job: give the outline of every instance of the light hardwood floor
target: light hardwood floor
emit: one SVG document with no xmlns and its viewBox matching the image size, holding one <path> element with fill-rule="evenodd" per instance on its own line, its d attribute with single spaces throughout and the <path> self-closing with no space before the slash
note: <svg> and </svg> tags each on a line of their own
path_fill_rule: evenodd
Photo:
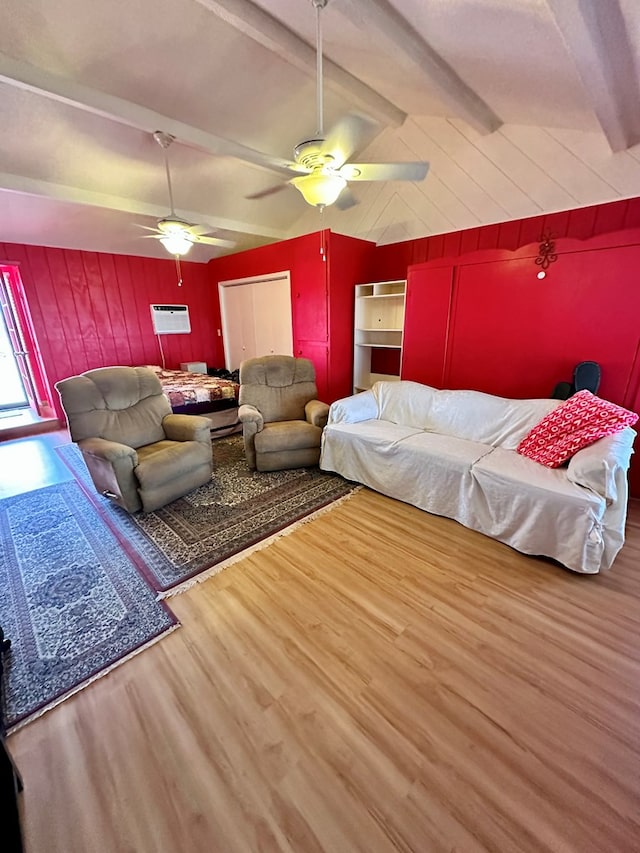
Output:
<svg viewBox="0 0 640 853">
<path fill-rule="evenodd" d="M 640 504 L 633 502 L 626 546 L 610 574 L 578 576 L 545 561 L 528 558 L 459 525 L 366 491 L 170 602 L 183 627 L 8 739 L 25 784 L 22 806 L 28 853 L 277 853 L 343 853 L 525 851 L 624 853 L 640 850 Z"/>
</svg>

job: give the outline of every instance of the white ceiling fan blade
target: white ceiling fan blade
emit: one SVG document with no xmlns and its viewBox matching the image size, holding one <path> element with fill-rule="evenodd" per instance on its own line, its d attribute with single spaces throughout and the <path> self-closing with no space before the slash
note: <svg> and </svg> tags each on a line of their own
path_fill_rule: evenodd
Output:
<svg viewBox="0 0 640 853">
<path fill-rule="evenodd" d="M 345 163 L 354 152 L 365 145 L 374 135 L 377 125 L 369 119 L 354 113 L 350 113 L 342 118 L 328 131 L 321 149 L 323 154 L 330 154 L 333 158 L 332 167 L 338 169 Z"/>
<path fill-rule="evenodd" d="M 286 188 L 286 183 L 281 183 L 283 184 L 274 185 L 265 189 L 252 194 L 244 197 L 249 200 L 253 200 L 260 199 L 279 192 Z"/>
<path fill-rule="evenodd" d="M 358 200 L 348 186 L 339 194 L 339 195 L 335 205 L 339 210 L 346 210 L 358 204 Z"/>
<path fill-rule="evenodd" d="M 135 222 L 134 221 L 133 225 L 138 228 L 149 231 L 153 232 L 158 235 L 158 231 L 157 227 L 154 228 Z"/>
<path fill-rule="evenodd" d="M 214 229 L 207 225 L 201 225 L 191 224 L 188 229 L 191 234 L 200 237 L 211 233 Z"/>
<path fill-rule="evenodd" d="M 350 181 L 388 181 L 399 180 L 420 181 L 425 178 L 429 168 L 429 164 L 425 162 L 399 162 L 397 163 L 372 163 L 368 164 L 350 163 L 342 167 L 339 172 L 341 176 Z"/>
<path fill-rule="evenodd" d="M 196 243 L 199 243 L 207 245 L 215 246 L 223 248 L 231 248 L 235 247 L 236 243 L 235 241 L 227 240 L 219 238 L 202 236 L 198 236 L 196 239 Z"/>
</svg>

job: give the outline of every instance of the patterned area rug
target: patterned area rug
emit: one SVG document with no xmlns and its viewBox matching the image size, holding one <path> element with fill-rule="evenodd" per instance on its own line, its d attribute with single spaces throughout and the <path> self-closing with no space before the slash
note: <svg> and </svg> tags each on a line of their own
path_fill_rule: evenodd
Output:
<svg viewBox="0 0 640 853">
<path fill-rule="evenodd" d="M 213 441 L 214 471 L 211 482 L 154 513 L 131 515 L 96 493 L 80 452 L 75 445 L 63 445 L 57 449 L 98 507 L 145 576 L 162 597 L 174 594 L 222 569 L 251 550 L 265 545 L 303 519 L 307 520 L 319 510 L 349 495 L 359 487 L 338 476 L 313 468 L 264 473 L 248 470 L 240 435 Z"/>
<path fill-rule="evenodd" d="M 51 707 L 178 625 L 168 608 L 159 602 L 79 484 L 72 481 L 0 500 L 0 624 L 13 645 L 4 658 L 4 720 L 9 729 Z"/>
</svg>

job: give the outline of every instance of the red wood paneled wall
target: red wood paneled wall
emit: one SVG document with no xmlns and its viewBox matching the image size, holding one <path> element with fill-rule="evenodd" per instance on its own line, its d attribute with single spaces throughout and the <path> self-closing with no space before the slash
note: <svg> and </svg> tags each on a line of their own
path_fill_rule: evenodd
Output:
<svg viewBox="0 0 640 853">
<path fill-rule="evenodd" d="M 211 318 L 219 311 L 217 294 L 211 284 L 206 265 L 182 262 L 183 286 L 178 288 L 175 261 L 50 248 L 0 243 L 0 263 L 18 263 L 38 341 L 52 391 L 52 399 L 58 415 L 62 417 L 58 396 L 52 386 L 58 380 L 93 368 L 117 364 L 132 365 L 161 363 L 158 340 L 153 331 L 149 305 L 153 303 L 189 304 L 192 333 L 183 335 L 162 335 L 162 342 L 167 368 L 177 368 L 181 361 L 199 360 L 214 366 L 222 364 L 221 350 Z"/>
</svg>

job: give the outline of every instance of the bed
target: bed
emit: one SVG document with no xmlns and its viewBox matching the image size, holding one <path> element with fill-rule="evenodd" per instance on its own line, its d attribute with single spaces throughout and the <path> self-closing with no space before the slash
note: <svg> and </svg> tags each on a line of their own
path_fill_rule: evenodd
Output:
<svg viewBox="0 0 640 853">
<path fill-rule="evenodd" d="M 204 374 L 165 369 L 157 365 L 145 365 L 156 373 L 162 385 L 164 394 L 168 399 L 174 413 L 203 415 L 209 418 L 212 424 L 211 428 L 212 436 L 225 435 L 242 430 L 238 417 L 238 403 L 239 383 L 230 380 Z"/>
</svg>

